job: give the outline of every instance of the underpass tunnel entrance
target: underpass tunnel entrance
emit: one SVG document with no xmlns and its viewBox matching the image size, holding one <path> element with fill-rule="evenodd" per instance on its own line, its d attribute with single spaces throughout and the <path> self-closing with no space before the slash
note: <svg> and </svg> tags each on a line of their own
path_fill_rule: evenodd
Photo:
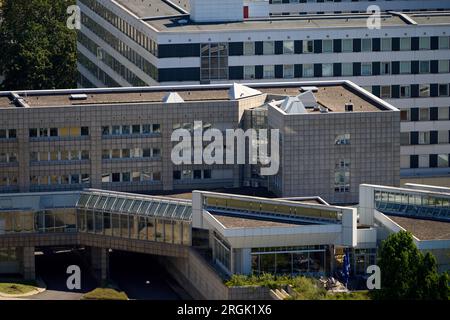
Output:
<svg viewBox="0 0 450 320">
<path fill-rule="evenodd" d="M 125 291 L 130 299 L 161 300 L 169 300 L 190 299 L 190 297 L 174 278 L 169 274 L 160 262 L 160 256 L 154 255 L 126 252 L 114 250 L 109 252 L 109 274 L 111 282 L 117 285 L 121 290 Z"/>
</svg>

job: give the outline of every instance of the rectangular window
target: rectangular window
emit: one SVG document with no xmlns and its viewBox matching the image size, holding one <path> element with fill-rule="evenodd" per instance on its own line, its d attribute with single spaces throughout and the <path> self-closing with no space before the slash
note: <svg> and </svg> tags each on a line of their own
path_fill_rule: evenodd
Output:
<svg viewBox="0 0 450 320">
<path fill-rule="evenodd" d="M 294 78 L 294 65 L 283 65 L 283 78 Z"/>
<path fill-rule="evenodd" d="M 7 133 L 6 129 L 0 129 L 0 139 L 6 139 L 7 137 Z"/>
<path fill-rule="evenodd" d="M 409 121 L 409 110 L 407 109 L 402 110 L 400 111 L 401 121 Z"/>
<path fill-rule="evenodd" d="M 110 135 L 110 127 L 108 126 L 102 126 L 102 136 L 105 136 Z"/>
<path fill-rule="evenodd" d="M 334 182 L 335 192 L 349 192 L 350 190 L 350 162 L 347 160 L 341 160 L 336 164 L 335 171 L 335 180 Z"/>
<path fill-rule="evenodd" d="M 449 45 L 449 37 L 447 36 L 440 36 L 439 39 L 439 49 L 448 49 L 450 48 Z"/>
<path fill-rule="evenodd" d="M 120 182 L 120 173 L 113 173 L 112 172 L 111 177 L 112 182 Z"/>
<path fill-rule="evenodd" d="M 202 171 L 200 170 L 194 170 L 194 179 L 201 179 L 202 177 Z"/>
<path fill-rule="evenodd" d="M 294 41 L 283 41 L 283 53 L 286 54 L 294 54 Z"/>
<path fill-rule="evenodd" d="M 266 79 L 271 79 L 275 77 L 275 69 L 274 65 L 264 65 L 263 68 L 263 77 Z"/>
<path fill-rule="evenodd" d="M 204 179 L 211 179 L 211 170 L 209 169 L 205 169 L 207 170 L 203 170 L 203 173 Z"/>
<path fill-rule="evenodd" d="M 361 51 L 364 52 L 371 52 L 372 50 L 372 39 L 362 39 L 361 42 Z"/>
<path fill-rule="evenodd" d="M 370 62 L 365 62 L 361 63 L 361 75 L 364 76 L 368 76 L 372 75 L 372 63 Z"/>
<path fill-rule="evenodd" d="M 141 126 L 139 125 L 132 125 L 132 134 L 140 134 L 141 132 Z"/>
<path fill-rule="evenodd" d="M 243 47 L 243 54 L 247 56 L 254 55 L 255 55 L 255 43 L 253 42 L 244 42 Z"/>
<path fill-rule="evenodd" d="M 353 39 L 343 39 L 342 42 L 342 52 L 353 52 Z"/>
<path fill-rule="evenodd" d="M 129 130 L 131 130 L 129 125 L 123 125 L 122 128 L 122 134 L 124 135 L 128 135 L 132 132 Z"/>
<path fill-rule="evenodd" d="M 312 64 L 304 64 L 303 67 L 303 77 L 314 77 L 314 65 Z"/>
<path fill-rule="evenodd" d="M 150 158 L 151 156 L 151 149 L 149 148 L 144 148 L 143 151 L 143 157 L 146 158 Z"/>
<path fill-rule="evenodd" d="M 400 65 L 400 74 L 410 74 L 411 72 L 411 62 L 409 61 L 401 61 L 399 65 Z"/>
<path fill-rule="evenodd" d="M 342 76 L 353 76 L 353 63 L 342 63 Z"/>
<path fill-rule="evenodd" d="M 429 132 L 419 132 L 419 144 L 423 145 L 424 144 L 429 144 L 430 142 L 430 137 Z"/>
<path fill-rule="evenodd" d="M 113 125 L 112 128 L 112 135 L 120 135 L 121 133 L 121 127 L 118 125 Z"/>
<path fill-rule="evenodd" d="M 429 109 L 427 108 L 420 108 L 419 111 L 419 120 L 422 121 L 428 121 L 429 119 Z"/>
<path fill-rule="evenodd" d="M 119 159 L 120 157 L 120 149 L 113 149 L 111 155 L 112 159 Z"/>
<path fill-rule="evenodd" d="M 50 128 L 50 137 L 58 137 L 58 128 Z"/>
<path fill-rule="evenodd" d="M 449 71 L 449 60 L 439 60 L 438 72 L 441 73 L 448 73 Z"/>
<path fill-rule="evenodd" d="M 422 97 L 429 97 L 430 95 L 430 85 L 426 84 L 420 84 L 419 87 L 419 96 Z"/>
<path fill-rule="evenodd" d="M 274 54 L 275 46 L 273 41 L 264 41 L 263 44 L 263 54 L 266 55 L 272 55 Z"/>
<path fill-rule="evenodd" d="M 151 132 L 151 125 L 149 124 L 143 124 L 142 127 L 142 134 L 150 134 Z"/>
<path fill-rule="evenodd" d="M 130 149 L 122 149 L 122 158 L 130 158 Z"/>
<path fill-rule="evenodd" d="M 81 127 L 81 136 L 89 136 L 89 127 Z"/>
<path fill-rule="evenodd" d="M 403 51 L 410 51 L 411 49 L 411 38 L 407 37 L 403 37 L 405 38 L 400 38 L 400 50 Z"/>
<path fill-rule="evenodd" d="M 419 64 L 419 73 L 424 74 L 429 73 L 430 71 L 430 61 L 420 61 Z"/>
<path fill-rule="evenodd" d="M 446 168 L 449 167 L 449 155 L 447 154 L 439 154 L 437 158 L 438 158 L 438 167 L 442 168 Z"/>
<path fill-rule="evenodd" d="M 333 76 L 333 64 L 331 63 L 326 63 L 322 64 L 322 76 L 325 77 L 329 77 Z"/>
<path fill-rule="evenodd" d="M 40 128 L 39 133 L 39 137 L 47 137 L 48 135 L 48 129 L 46 128 Z"/>
<path fill-rule="evenodd" d="M 8 132 L 8 138 L 11 139 L 17 138 L 17 133 L 16 129 L 9 129 Z"/>
<path fill-rule="evenodd" d="M 322 43 L 322 52 L 325 53 L 332 53 L 333 51 L 333 40 L 323 40 Z"/>
<path fill-rule="evenodd" d="M 409 132 L 401 132 L 400 137 L 400 144 L 403 146 L 409 145 L 410 143 L 410 137 Z"/>
<path fill-rule="evenodd" d="M 182 170 L 182 173 L 181 178 L 184 179 L 192 179 L 192 170 Z"/>
<path fill-rule="evenodd" d="M 391 63 L 389 62 L 381 62 L 380 67 L 380 74 L 383 75 L 387 75 L 391 73 Z"/>
<path fill-rule="evenodd" d="M 440 107 L 442 108 L 438 108 L 438 120 L 449 120 L 449 107 Z"/>
<path fill-rule="evenodd" d="M 430 37 L 420 37 L 419 40 L 419 49 L 422 50 L 430 50 Z"/>
<path fill-rule="evenodd" d="M 390 38 L 382 38 L 381 41 L 381 51 L 392 51 L 392 39 Z"/>
<path fill-rule="evenodd" d="M 249 80 L 255 79 L 255 66 L 244 66 L 244 79 Z"/>
<path fill-rule="evenodd" d="M 350 143 L 350 135 L 348 132 L 347 134 L 343 134 L 336 136 L 335 140 L 335 144 L 338 145 L 349 145 Z"/>
<path fill-rule="evenodd" d="M 303 53 L 313 53 L 314 49 L 314 42 L 311 40 L 304 40 L 303 43 Z"/>
<path fill-rule="evenodd" d="M 401 85 L 400 88 L 400 97 L 403 98 L 409 98 L 411 96 L 410 93 L 410 86 L 408 85 Z"/>
<path fill-rule="evenodd" d="M 157 134 L 161 133 L 161 128 L 160 124 L 153 124 L 152 127 L 152 131 L 153 133 L 157 133 Z"/>
<path fill-rule="evenodd" d="M 439 84 L 438 89 L 439 87 L 439 96 L 448 96 L 449 94 L 449 85 L 447 84 Z"/>
<path fill-rule="evenodd" d="M 110 157 L 110 151 L 107 149 L 103 149 L 102 152 L 102 159 L 109 159 Z"/>
<path fill-rule="evenodd" d="M 391 98 L 391 86 L 381 86 L 381 98 Z"/>
<path fill-rule="evenodd" d="M 449 131 L 447 130 L 441 130 L 443 131 L 438 131 L 438 143 L 441 144 L 448 144 L 449 142 Z"/>
</svg>

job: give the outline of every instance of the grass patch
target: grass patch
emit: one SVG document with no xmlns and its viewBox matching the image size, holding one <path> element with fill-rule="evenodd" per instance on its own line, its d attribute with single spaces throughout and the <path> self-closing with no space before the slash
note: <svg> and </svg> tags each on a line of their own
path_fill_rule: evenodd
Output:
<svg viewBox="0 0 450 320">
<path fill-rule="evenodd" d="M 0 282 L 0 293 L 12 295 L 19 295 L 29 293 L 35 291 L 37 291 L 36 284 L 35 282 L 31 281 L 24 281 L 22 282 Z"/>
<path fill-rule="evenodd" d="M 292 276 L 278 276 L 266 273 L 261 275 L 252 275 L 248 276 L 244 275 L 232 275 L 230 279 L 225 282 L 225 285 L 229 287 L 238 286 L 263 286 L 272 289 L 279 289 L 287 285 L 291 285 L 294 291 L 290 299 L 295 300 L 370 300 L 371 296 L 369 291 L 358 291 L 347 293 L 334 293 L 328 292 L 318 280 L 314 278 L 302 276 L 290 277 Z"/>
<path fill-rule="evenodd" d="M 128 298 L 125 292 L 119 291 L 115 289 L 111 288 L 97 288 L 92 291 L 85 294 L 82 298 L 84 300 L 128 300 Z"/>
</svg>

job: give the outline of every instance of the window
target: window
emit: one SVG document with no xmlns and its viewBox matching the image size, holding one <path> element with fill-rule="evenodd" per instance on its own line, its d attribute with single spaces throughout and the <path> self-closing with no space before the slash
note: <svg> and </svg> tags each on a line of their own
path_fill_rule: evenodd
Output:
<svg viewBox="0 0 450 320">
<path fill-rule="evenodd" d="M 448 73 L 449 71 L 449 60 L 439 60 L 438 72 L 441 73 Z"/>
<path fill-rule="evenodd" d="M 363 62 L 361 65 L 361 75 L 364 76 L 368 76 L 372 75 L 372 63 L 370 62 Z"/>
<path fill-rule="evenodd" d="M 400 115 L 401 121 L 409 121 L 409 109 L 405 109 L 400 111 Z"/>
<path fill-rule="evenodd" d="M 112 135 L 120 135 L 121 133 L 121 127 L 118 125 L 113 125 L 112 128 Z"/>
<path fill-rule="evenodd" d="M 110 151 L 106 149 L 103 149 L 102 152 L 102 159 L 109 159 L 110 157 Z"/>
<path fill-rule="evenodd" d="M 58 135 L 58 128 L 50 128 L 50 137 L 57 137 Z"/>
<path fill-rule="evenodd" d="M 329 77 L 333 76 L 333 64 L 331 63 L 326 63 L 322 64 L 322 76 L 325 77 Z"/>
<path fill-rule="evenodd" d="M 336 164 L 335 171 L 335 179 L 334 184 L 335 192 L 349 192 L 350 190 L 350 162 L 347 160 L 341 160 Z"/>
<path fill-rule="evenodd" d="M 430 37 L 420 37 L 419 40 L 419 49 L 422 50 L 430 50 Z"/>
<path fill-rule="evenodd" d="M 419 155 L 418 158 L 418 164 L 419 168 L 428 168 L 429 166 L 429 156 L 427 155 Z"/>
<path fill-rule="evenodd" d="M 344 134 L 336 136 L 335 140 L 335 144 L 338 145 L 349 145 L 350 143 L 350 134 L 346 133 L 348 134 Z"/>
<path fill-rule="evenodd" d="M 438 143 L 441 144 L 448 144 L 449 142 L 449 131 L 447 130 L 441 130 L 443 131 L 438 131 Z"/>
<path fill-rule="evenodd" d="M 294 54 L 294 41 L 283 41 L 283 53 L 286 54 Z"/>
<path fill-rule="evenodd" d="M 81 136 L 89 136 L 89 127 L 81 127 Z"/>
<path fill-rule="evenodd" d="M 130 182 L 131 180 L 131 176 L 129 172 L 125 172 L 123 173 L 122 174 L 122 182 Z"/>
<path fill-rule="evenodd" d="M 204 179 L 211 179 L 211 170 L 209 169 L 205 169 L 207 170 L 203 170 L 203 173 Z"/>
<path fill-rule="evenodd" d="M 419 73 L 423 74 L 431 72 L 430 71 L 430 62 L 428 61 L 420 61 L 419 64 Z"/>
<path fill-rule="evenodd" d="M 36 137 L 38 136 L 38 132 L 36 128 L 31 128 L 33 129 L 29 129 L 29 137 L 34 138 L 32 137 Z"/>
<path fill-rule="evenodd" d="M 314 49 L 314 42 L 311 40 L 304 40 L 303 43 L 303 53 L 313 53 Z"/>
<path fill-rule="evenodd" d="M 364 52 L 368 52 L 372 51 L 372 39 L 362 39 L 361 42 L 361 51 Z"/>
<path fill-rule="evenodd" d="M 129 135 L 131 133 L 130 128 L 130 126 L 128 125 L 123 125 L 122 128 L 122 134 L 125 135 Z"/>
<path fill-rule="evenodd" d="M 353 52 L 353 39 L 343 39 L 342 42 L 342 52 Z"/>
<path fill-rule="evenodd" d="M 35 162 L 38 161 L 38 152 L 30 152 L 30 160 L 31 162 Z"/>
<path fill-rule="evenodd" d="M 150 134 L 151 132 L 151 125 L 149 124 L 143 124 L 142 127 L 142 134 Z"/>
<path fill-rule="evenodd" d="M 82 150 L 81 153 L 81 160 L 89 160 L 90 156 L 89 151 L 87 150 Z"/>
<path fill-rule="evenodd" d="M 153 123 L 152 128 L 153 133 L 161 133 L 161 128 L 160 124 L 154 124 Z"/>
<path fill-rule="evenodd" d="M 113 149 L 111 155 L 112 159 L 119 159 L 120 157 L 120 149 Z"/>
<path fill-rule="evenodd" d="M 118 173 L 112 173 L 111 176 L 111 181 L 114 182 L 120 182 L 120 175 L 122 174 Z"/>
<path fill-rule="evenodd" d="M 122 158 L 130 158 L 130 149 L 122 149 Z"/>
<path fill-rule="evenodd" d="M 312 64 L 304 64 L 303 67 L 303 77 L 313 77 L 314 75 L 314 65 Z"/>
<path fill-rule="evenodd" d="M 108 126 L 102 126 L 102 135 L 105 136 L 110 134 L 110 127 Z"/>
<path fill-rule="evenodd" d="M 192 179 L 192 170 L 182 170 L 182 173 L 181 178 L 184 179 Z"/>
<path fill-rule="evenodd" d="M 438 108 L 438 120 L 449 120 L 449 107 L 440 107 L 442 108 Z"/>
<path fill-rule="evenodd" d="M 410 86 L 408 85 L 401 85 L 400 88 L 400 97 L 403 98 L 409 98 L 410 96 Z"/>
<path fill-rule="evenodd" d="M 255 79 L 255 66 L 244 66 L 244 79 Z"/>
<path fill-rule="evenodd" d="M 272 41 L 264 41 L 263 44 L 263 54 L 266 55 L 273 55 L 275 53 L 274 50 L 275 49 L 274 42 Z"/>
<path fill-rule="evenodd" d="M 429 119 L 429 109 L 427 108 L 420 108 L 419 111 L 419 120 L 422 121 L 428 121 Z"/>
<path fill-rule="evenodd" d="M 410 74 L 411 72 L 411 62 L 409 61 L 401 61 L 400 64 L 400 74 Z"/>
<path fill-rule="evenodd" d="M 430 138 L 429 132 L 419 132 L 419 144 L 428 144 L 430 143 L 430 139 L 429 136 Z"/>
<path fill-rule="evenodd" d="M 449 49 L 449 37 L 447 36 L 443 36 L 439 37 L 439 49 Z"/>
<path fill-rule="evenodd" d="M 7 133 L 6 129 L 0 129 L 0 139 L 4 139 L 7 138 Z"/>
<path fill-rule="evenodd" d="M 400 38 L 400 50 L 403 51 L 410 51 L 411 49 L 411 38 L 407 37 L 403 38 Z"/>
<path fill-rule="evenodd" d="M 140 131 L 141 127 L 140 125 L 132 125 L 132 134 L 140 134 L 141 130 Z"/>
<path fill-rule="evenodd" d="M 342 63 L 342 76 L 353 76 L 353 63 Z"/>
<path fill-rule="evenodd" d="M 151 156 L 151 149 L 149 148 L 144 148 L 143 151 L 143 157 L 146 158 L 150 158 Z"/>
<path fill-rule="evenodd" d="M 243 47 L 243 54 L 248 56 L 249 55 L 255 55 L 255 46 L 254 42 L 244 42 Z"/>
<path fill-rule="evenodd" d="M 294 65 L 283 65 L 283 77 L 286 78 L 294 78 Z"/>
<path fill-rule="evenodd" d="M 448 96 L 449 94 L 449 85 L 447 84 L 439 84 L 438 88 L 439 92 L 439 96 Z"/>
<path fill-rule="evenodd" d="M 381 98 L 391 98 L 391 86 L 381 86 Z"/>
<path fill-rule="evenodd" d="M 194 170 L 194 179 L 201 179 L 202 177 L 202 171 L 200 170 Z"/>
<path fill-rule="evenodd" d="M 275 70 L 274 65 L 264 65 L 263 68 L 263 77 L 266 79 L 271 79 L 275 77 Z"/>
<path fill-rule="evenodd" d="M 383 75 L 390 74 L 390 62 L 381 62 L 380 65 L 380 74 Z"/>
<path fill-rule="evenodd" d="M 419 96 L 422 97 L 429 97 L 430 95 L 430 85 L 426 84 L 420 84 L 419 87 Z"/>
<path fill-rule="evenodd" d="M 39 133 L 39 137 L 47 137 L 48 135 L 48 129 L 46 128 L 40 128 Z"/>
<path fill-rule="evenodd" d="M 410 143 L 410 136 L 409 132 L 401 132 L 400 137 L 400 143 L 402 146 L 409 145 Z"/>
<path fill-rule="evenodd" d="M 17 133 L 16 129 L 9 129 L 8 132 L 8 138 L 12 139 L 17 138 Z"/>
<path fill-rule="evenodd" d="M 180 171 L 176 170 L 178 171 L 173 171 L 173 179 L 176 180 L 180 180 L 181 178 L 181 171 Z"/>
<path fill-rule="evenodd" d="M 152 151 L 152 156 L 155 157 L 160 157 L 161 153 L 161 150 L 157 148 L 154 148 Z"/>
<path fill-rule="evenodd" d="M 333 40 L 323 40 L 322 43 L 322 49 L 323 53 L 332 53 L 333 51 Z"/>
<path fill-rule="evenodd" d="M 439 154 L 437 158 L 438 158 L 438 167 L 442 168 L 443 167 L 449 167 L 449 155 L 447 154 Z"/>
<path fill-rule="evenodd" d="M 201 44 L 201 51 L 200 76 L 201 80 L 213 80 L 228 79 L 228 43 L 210 43 L 206 44 Z"/>
<path fill-rule="evenodd" d="M 391 51 L 392 49 L 391 43 L 392 44 L 391 38 L 382 38 L 381 41 L 381 51 Z"/>
</svg>

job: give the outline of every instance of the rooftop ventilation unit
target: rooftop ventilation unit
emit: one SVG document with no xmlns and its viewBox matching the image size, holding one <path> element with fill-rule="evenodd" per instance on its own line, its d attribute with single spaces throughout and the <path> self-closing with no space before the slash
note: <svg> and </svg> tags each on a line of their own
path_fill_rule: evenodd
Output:
<svg viewBox="0 0 450 320">
<path fill-rule="evenodd" d="M 345 112 L 353 112 L 354 107 L 353 103 L 346 103 L 345 106 Z"/>
<path fill-rule="evenodd" d="M 88 96 L 85 94 L 71 94 L 70 96 L 70 100 L 87 100 Z"/>
<path fill-rule="evenodd" d="M 312 86 L 303 86 L 305 87 L 301 87 L 300 90 L 302 92 L 312 91 L 313 92 L 318 92 L 318 87 Z"/>
<path fill-rule="evenodd" d="M 323 113 L 328 113 L 328 109 L 326 107 L 320 106 L 319 105 L 320 112 Z"/>
</svg>

